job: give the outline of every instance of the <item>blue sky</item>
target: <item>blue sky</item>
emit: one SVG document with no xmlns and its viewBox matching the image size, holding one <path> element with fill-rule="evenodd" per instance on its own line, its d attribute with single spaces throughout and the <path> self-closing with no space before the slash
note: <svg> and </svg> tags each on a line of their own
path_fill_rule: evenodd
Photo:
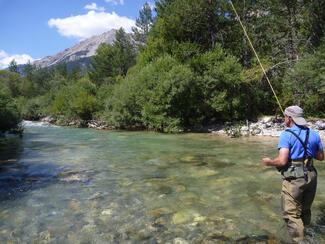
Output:
<svg viewBox="0 0 325 244">
<path fill-rule="evenodd" d="M 100 34 L 113 28 L 123 27 L 129 32 L 137 17 L 140 10 L 144 3 L 154 4 L 154 0 L 69 0 L 0 0 L 0 69 L 5 67 L 14 58 L 19 63 L 24 63 L 28 60 L 38 59 L 48 55 L 52 55 L 69 47 L 80 41 L 93 35 Z"/>
</svg>

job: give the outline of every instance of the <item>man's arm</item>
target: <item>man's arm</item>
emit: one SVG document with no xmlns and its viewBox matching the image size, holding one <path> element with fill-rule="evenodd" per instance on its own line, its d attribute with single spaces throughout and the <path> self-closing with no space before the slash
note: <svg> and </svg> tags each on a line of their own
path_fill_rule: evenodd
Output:
<svg viewBox="0 0 325 244">
<path fill-rule="evenodd" d="M 277 157 L 273 159 L 269 158 L 264 158 L 262 159 L 262 163 L 266 166 L 272 166 L 281 167 L 286 165 L 288 161 L 289 155 L 289 148 L 281 148 Z"/>
<path fill-rule="evenodd" d="M 324 159 L 324 152 L 322 149 L 321 151 L 317 151 L 316 156 L 315 158 L 320 161 L 323 161 Z"/>
</svg>

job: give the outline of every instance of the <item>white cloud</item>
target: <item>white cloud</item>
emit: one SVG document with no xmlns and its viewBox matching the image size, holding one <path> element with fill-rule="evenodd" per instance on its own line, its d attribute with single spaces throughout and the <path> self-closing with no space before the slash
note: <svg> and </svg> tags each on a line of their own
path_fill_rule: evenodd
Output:
<svg viewBox="0 0 325 244">
<path fill-rule="evenodd" d="M 105 11 L 105 8 L 103 7 L 96 6 L 98 5 L 95 3 L 90 3 L 92 4 L 88 4 L 83 8 L 90 10 L 98 11 L 101 12 Z"/>
<path fill-rule="evenodd" d="M 0 69 L 2 69 L 7 68 L 12 60 L 15 60 L 17 64 L 24 64 L 28 62 L 28 61 L 33 62 L 34 60 L 30 55 L 26 54 L 17 54 L 11 55 L 7 53 L 3 50 L 0 50 Z"/>
<path fill-rule="evenodd" d="M 53 18 L 48 21 L 48 25 L 51 27 L 55 27 L 62 36 L 71 37 L 76 37 L 80 39 L 88 38 L 94 35 L 97 35 L 109 30 L 114 29 L 124 28 L 126 32 L 131 32 L 131 28 L 135 25 L 135 21 L 126 17 L 117 15 L 115 12 L 110 13 L 104 12 L 98 12 L 91 10 L 86 14 L 82 15 L 78 15 L 60 19 L 60 18 L 53 19 Z"/>
<path fill-rule="evenodd" d="M 105 2 L 115 5 L 121 4 L 119 5 L 124 5 L 124 0 L 105 0 Z"/>
<path fill-rule="evenodd" d="M 7 56 L 8 55 L 5 51 L 1 50 L 0 51 L 0 59 L 1 59 Z"/>
</svg>

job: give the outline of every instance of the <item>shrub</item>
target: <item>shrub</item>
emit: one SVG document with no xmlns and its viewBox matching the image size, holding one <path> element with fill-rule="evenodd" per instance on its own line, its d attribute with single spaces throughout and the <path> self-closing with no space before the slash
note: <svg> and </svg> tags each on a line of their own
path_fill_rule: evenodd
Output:
<svg viewBox="0 0 325 244">
<path fill-rule="evenodd" d="M 153 62 L 143 67 L 134 67 L 129 73 L 125 79 L 120 81 L 114 88 L 113 95 L 109 100 L 112 110 L 107 112 L 111 115 L 111 121 L 119 126 L 126 126 L 134 124 L 142 124 L 151 129 L 162 131 L 175 131 L 192 123 L 197 118 L 197 112 L 195 108 L 197 99 L 196 95 L 197 87 L 195 81 L 195 76 L 188 66 L 180 64 L 177 60 L 169 56 L 165 56 L 160 58 Z"/>
<path fill-rule="evenodd" d="M 295 65 L 293 69 L 289 71 L 283 82 L 283 97 L 287 99 L 285 105 L 290 105 L 295 104 L 299 105 L 304 108 L 307 114 L 317 116 L 325 116 L 325 111 L 324 109 L 325 105 L 325 39 L 323 43 L 314 55 L 306 55 Z"/>
<path fill-rule="evenodd" d="M 14 101 L 10 95 L 10 91 L 7 88 L 0 84 L 0 131 L 2 131 L 3 132 L 17 127 L 18 124 L 21 120 L 20 114 Z"/>
<path fill-rule="evenodd" d="M 75 119 L 88 120 L 92 119 L 93 114 L 98 110 L 98 103 L 96 97 L 96 86 L 86 77 L 79 80 L 74 84 L 67 86 L 61 88 L 56 94 L 52 105 L 50 110 L 53 114 L 57 115 L 61 115 L 65 116 L 70 119 Z"/>
<path fill-rule="evenodd" d="M 193 68 L 199 76 L 200 87 L 202 88 L 203 102 L 200 108 L 205 116 L 206 121 L 213 120 L 223 121 L 228 120 L 237 120 L 245 117 L 246 113 L 244 103 L 245 96 L 250 95 L 244 93 L 244 84 L 242 74 L 242 68 L 235 58 L 226 54 L 218 44 L 214 49 L 195 58 L 191 63 Z"/>
</svg>

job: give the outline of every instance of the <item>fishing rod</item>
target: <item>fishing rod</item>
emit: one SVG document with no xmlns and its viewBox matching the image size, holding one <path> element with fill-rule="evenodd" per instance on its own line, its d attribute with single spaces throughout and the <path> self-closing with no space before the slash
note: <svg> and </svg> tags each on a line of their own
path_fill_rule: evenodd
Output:
<svg viewBox="0 0 325 244">
<path fill-rule="evenodd" d="M 282 113 L 284 114 L 284 111 L 276 94 L 264 68 L 254 47 L 246 30 L 238 14 L 234 5 L 231 0 L 229 0 L 229 1 L 238 20 L 248 41 L 250 45 L 250 46 L 254 53 L 263 72 L 264 76 L 265 76 L 270 87 L 277 102 Z"/>
</svg>

